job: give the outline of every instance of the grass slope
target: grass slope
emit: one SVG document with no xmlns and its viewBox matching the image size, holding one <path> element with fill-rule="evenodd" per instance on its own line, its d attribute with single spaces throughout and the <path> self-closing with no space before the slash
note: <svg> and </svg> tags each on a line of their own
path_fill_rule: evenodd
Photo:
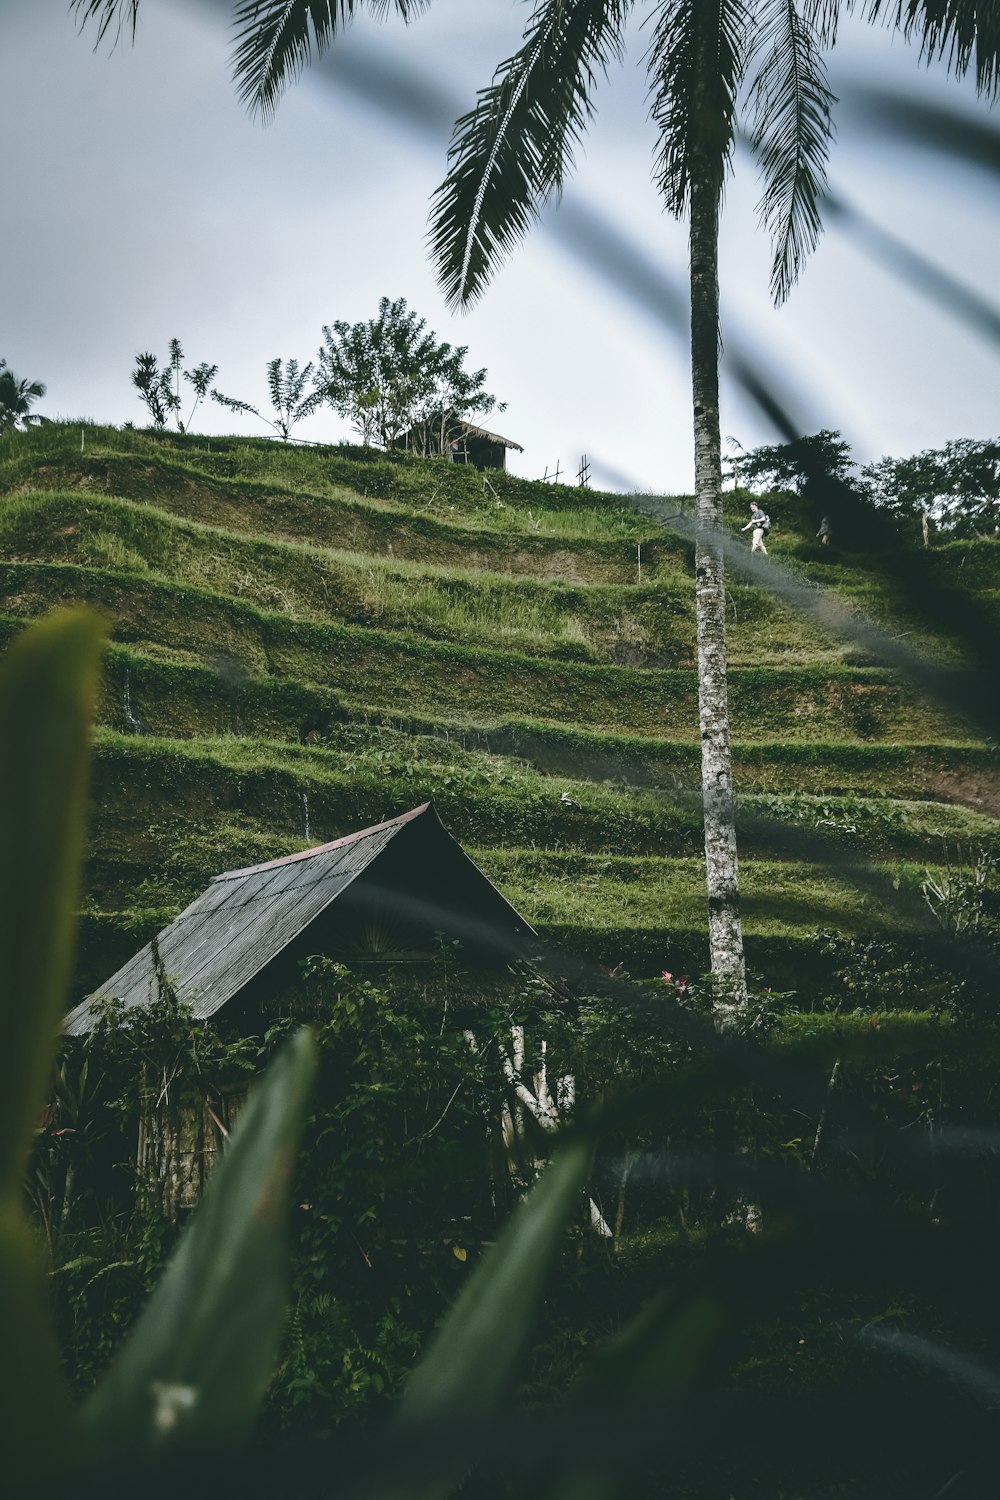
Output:
<svg viewBox="0 0 1000 1500">
<path fill-rule="evenodd" d="M 446 822 L 519 909 L 544 933 L 638 974 L 705 967 L 705 920 L 699 817 L 692 553 L 685 535 L 649 521 L 615 497 L 398 455 L 55 424 L 0 440 L 0 640 L 56 603 L 87 600 L 114 622 L 95 761 L 94 804 L 79 987 L 96 984 L 220 870 L 327 839 L 434 798 Z M 963 725 L 829 631 L 807 623 L 761 587 L 730 581 L 731 700 L 749 962 L 770 981 L 818 973 L 817 930 L 921 933 L 923 871 L 999 845 L 1000 790 L 995 753 Z M 944 634 L 878 556 L 819 548 L 798 501 L 774 506 L 773 554 L 808 585 L 824 588 L 899 633 L 956 659 Z M 1000 588 L 1000 547 L 980 542 L 944 545 L 919 560 L 929 585 L 983 608 Z M 691 507 L 679 496 L 670 512 L 684 522 Z"/>
</svg>

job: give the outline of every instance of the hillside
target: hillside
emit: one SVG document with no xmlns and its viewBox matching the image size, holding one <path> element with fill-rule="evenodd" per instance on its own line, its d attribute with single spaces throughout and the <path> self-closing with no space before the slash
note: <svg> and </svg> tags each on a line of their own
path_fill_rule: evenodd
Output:
<svg viewBox="0 0 1000 1500">
<path fill-rule="evenodd" d="M 445 822 L 530 922 L 608 966 L 622 962 L 637 978 L 707 967 L 700 840 L 692 550 L 686 541 L 627 509 L 616 496 L 372 453 L 53 424 L 0 440 L 0 628 L 4 640 L 55 603 L 87 600 L 114 621 L 98 737 L 78 995 L 97 983 L 221 870 L 334 838 L 433 798 Z M 995 756 L 976 735 L 855 647 L 808 623 L 765 591 L 730 580 L 731 691 L 749 965 L 762 985 L 808 990 L 823 966 L 816 931 L 867 934 L 927 926 L 918 886 L 926 871 L 1000 845 L 1000 793 Z M 904 599 L 877 557 L 815 545 L 815 521 L 790 502 L 773 502 L 772 558 L 951 663 L 955 644 Z M 1000 586 L 1000 545 L 988 542 L 941 547 L 931 560 L 943 578 L 988 601 Z M 859 858 L 876 866 L 860 890 L 848 867 Z M 743 503 L 733 499 L 733 530 L 744 522 Z"/>
</svg>

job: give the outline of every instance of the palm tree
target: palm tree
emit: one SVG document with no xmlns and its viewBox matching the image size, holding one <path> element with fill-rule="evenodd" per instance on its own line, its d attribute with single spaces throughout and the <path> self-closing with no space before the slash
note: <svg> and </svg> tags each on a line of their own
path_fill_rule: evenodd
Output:
<svg viewBox="0 0 1000 1500">
<path fill-rule="evenodd" d="M 30 412 L 30 405 L 37 399 L 45 395 L 46 387 L 41 381 L 18 380 L 4 360 L 0 358 L 0 433 L 16 429 L 20 425 L 26 428 L 30 423 L 42 420 L 38 415 Z"/>
<path fill-rule="evenodd" d="M 718 231 L 724 183 L 734 145 L 738 99 L 749 73 L 750 136 L 766 180 L 761 212 L 775 239 L 773 289 L 779 301 L 787 295 L 806 254 L 816 244 L 832 103 L 814 29 L 792 0 L 660 0 L 649 16 L 654 25 L 647 57 L 654 120 L 659 128 L 657 183 L 669 211 L 689 221 L 692 385 L 697 503 L 696 574 L 699 699 L 711 965 L 718 980 L 737 1004 L 746 996 L 732 784 L 727 685 L 718 376 L 719 332 Z M 541 204 L 560 193 L 574 148 L 593 112 L 594 79 L 625 53 L 625 26 L 635 0 L 539 0 L 519 52 L 501 64 L 473 110 L 458 121 L 450 153 L 450 172 L 433 200 L 431 240 L 443 287 L 452 304 L 466 305 L 478 296 L 502 255 L 525 233 Z"/>
<path fill-rule="evenodd" d="M 432 0 L 234 0 L 233 10 L 236 41 L 234 68 L 241 99 L 255 112 L 270 116 L 284 87 L 297 76 L 315 53 L 321 56 L 356 13 L 367 10 L 381 20 L 393 9 L 406 21 L 428 7 Z M 97 28 L 96 46 L 110 33 L 117 43 L 124 29 L 135 35 L 141 0 L 70 0 L 70 12 L 79 19 L 81 30 L 91 21 Z"/>
<path fill-rule="evenodd" d="M 758 209 L 773 238 L 772 291 L 777 303 L 786 299 L 808 253 L 817 243 L 833 102 L 819 48 L 835 38 L 839 0 L 654 0 L 647 19 L 654 24 L 646 59 L 654 120 L 658 126 L 657 183 L 668 210 L 689 223 L 692 395 L 697 506 L 696 573 L 699 698 L 711 969 L 733 1003 L 745 999 L 746 983 L 740 915 L 727 694 L 718 366 L 719 338 L 718 231 L 724 184 L 735 142 L 738 100 L 744 99 L 749 117 L 749 143 L 758 158 L 765 187 Z M 480 295 L 497 264 L 526 232 L 543 203 L 560 195 L 575 145 L 593 114 L 593 83 L 625 50 L 625 26 L 636 0 L 538 0 L 519 51 L 500 65 L 474 108 L 457 122 L 449 155 L 450 171 L 433 199 L 431 239 L 442 285 L 452 305 L 467 305 Z M 924 55 L 947 56 L 955 72 L 965 73 L 973 59 L 981 91 L 995 87 L 998 39 L 972 0 L 894 0 L 888 20 L 921 43 Z M 865 16 L 874 22 L 886 8 L 885 0 L 865 0 Z"/>
</svg>

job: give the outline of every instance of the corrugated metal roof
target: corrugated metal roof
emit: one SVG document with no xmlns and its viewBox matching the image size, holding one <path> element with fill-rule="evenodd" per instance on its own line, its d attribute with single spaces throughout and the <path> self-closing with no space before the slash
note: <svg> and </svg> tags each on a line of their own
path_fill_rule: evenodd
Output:
<svg viewBox="0 0 1000 1500">
<path fill-rule="evenodd" d="M 437 816 L 428 802 L 406 814 L 324 845 L 260 865 L 223 873 L 158 936 L 159 956 L 181 999 L 190 1004 L 198 1018 L 210 1017 L 248 983 L 364 871 L 405 825 L 428 813 L 437 823 Z M 150 943 L 66 1017 L 65 1031 L 72 1036 L 87 1032 L 93 1023 L 93 1002 L 105 996 L 120 999 L 127 1009 L 150 1003 L 157 990 Z"/>
</svg>

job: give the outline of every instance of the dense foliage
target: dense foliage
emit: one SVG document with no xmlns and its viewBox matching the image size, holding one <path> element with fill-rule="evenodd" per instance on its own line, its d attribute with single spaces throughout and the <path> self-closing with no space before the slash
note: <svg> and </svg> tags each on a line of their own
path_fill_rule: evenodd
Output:
<svg viewBox="0 0 1000 1500">
<path fill-rule="evenodd" d="M 351 325 L 341 319 L 324 328 L 317 378 L 325 401 L 352 423 L 365 445 L 376 444 L 387 449 L 405 435 L 408 447 L 419 453 L 445 453 L 459 432 L 461 422 L 473 415 L 486 415 L 497 406 L 497 398 L 485 391 L 486 369 L 470 372 L 464 367 L 468 349 L 440 341 L 402 297 L 393 301 L 382 297 L 376 318 Z"/>
<path fill-rule="evenodd" d="M 944 447 L 903 458 L 884 458 L 862 470 L 862 478 L 874 503 L 902 518 L 925 516 L 943 536 L 958 538 L 994 536 L 1000 533 L 1000 440 L 961 439 L 948 442 Z"/>
</svg>

